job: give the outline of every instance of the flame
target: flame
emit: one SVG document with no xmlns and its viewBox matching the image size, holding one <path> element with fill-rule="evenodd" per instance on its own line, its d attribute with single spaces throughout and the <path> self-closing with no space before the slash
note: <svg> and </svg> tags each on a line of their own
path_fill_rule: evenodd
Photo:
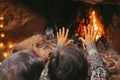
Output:
<svg viewBox="0 0 120 80">
<path fill-rule="evenodd" d="M 103 25 L 101 23 L 96 16 L 95 11 L 92 11 L 92 20 L 91 18 L 94 28 L 94 32 L 97 32 L 98 29 L 97 37 L 96 35 L 96 41 L 103 35 L 104 35 Z"/>
<path fill-rule="evenodd" d="M 96 12 L 95 11 L 92 11 L 92 13 L 91 12 L 89 17 L 90 17 L 90 22 L 88 23 L 94 27 L 94 33 L 96 33 L 97 32 L 97 35 L 96 35 L 96 42 L 98 39 L 104 35 L 104 29 L 103 29 L 103 26 L 102 23 L 100 22 L 100 19 L 96 16 Z M 80 36 L 80 37 L 84 37 L 86 35 L 84 34 L 84 23 L 85 23 L 84 19 L 80 23 L 76 31 L 75 35 L 74 36 L 77 37 Z M 98 32 L 97 31 L 98 31 Z"/>
</svg>

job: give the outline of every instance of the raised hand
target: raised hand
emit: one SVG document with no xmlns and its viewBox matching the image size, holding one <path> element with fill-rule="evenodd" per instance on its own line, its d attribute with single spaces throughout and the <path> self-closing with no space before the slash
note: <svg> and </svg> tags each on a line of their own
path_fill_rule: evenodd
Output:
<svg viewBox="0 0 120 80">
<path fill-rule="evenodd" d="M 58 33 L 57 31 L 57 45 L 66 45 L 67 42 L 66 42 L 68 35 L 69 30 L 67 28 L 66 32 L 64 26 L 61 30 L 60 28 Z"/>
<path fill-rule="evenodd" d="M 94 27 L 89 25 L 88 26 L 84 28 L 85 35 L 85 39 L 81 38 L 82 37 L 78 38 L 81 39 L 84 45 L 87 45 L 91 43 L 95 43 L 96 38 L 98 31 L 98 30 L 94 32 Z"/>
</svg>

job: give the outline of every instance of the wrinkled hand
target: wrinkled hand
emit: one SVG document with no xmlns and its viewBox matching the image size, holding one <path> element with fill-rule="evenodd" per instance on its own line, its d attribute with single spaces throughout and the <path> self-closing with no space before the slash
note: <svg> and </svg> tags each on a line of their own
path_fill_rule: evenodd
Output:
<svg viewBox="0 0 120 80">
<path fill-rule="evenodd" d="M 58 33 L 57 31 L 57 45 L 66 45 L 66 42 L 68 35 L 69 30 L 67 29 L 65 33 L 65 29 L 64 26 L 61 30 L 60 28 Z"/>
<path fill-rule="evenodd" d="M 84 39 L 80 37 L 79 39 L 82 40 L 83 44 L 86 45 L 90 44 L 91 43 L 95 43 L 96 38 L 98 31 L 98 30 L 94 32 L 94 27 L 89 25 L 88 26 L 84 28 L 85 35 L 85 39 Z"/>
</svg>

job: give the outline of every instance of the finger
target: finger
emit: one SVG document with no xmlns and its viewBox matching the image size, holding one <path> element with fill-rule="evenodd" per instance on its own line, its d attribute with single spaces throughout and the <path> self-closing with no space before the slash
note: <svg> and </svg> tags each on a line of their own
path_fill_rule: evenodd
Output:
<svg viewBox="0 0 120 80">
<path fill-rule="evenodd" d="M 68 42 L 68 44 L 74 41 L 75 40 L 68 40 L 67 44 Z"/>
<path fill-rule="evenodd" d="M 60 37 L 58 31 L 57 33 L 57 44 L 59 44 L 59 41 Z"/>
<path fill-rule="evenodd" d="M 59 35 L 57 31 L 57 39 L 59 39 Z"/>
<path fill-rule="evenodd" d="M 62 37 L 66 36 L 65 35 L 65 30 L 63 26 L 62 31 Z"/>
<path fill-rule="evenodd" d="M 96 37 L 98 33 L 98 30 L 97 30 L 94 32 L 93 39 L 96 40 Z"/>
<path fill-rule="evenodd" d="M 85 45 L 85 40 L 81 37 L 77 39 L 81 40 Z"/>
<path fill-rule="evenodd" d="M 69 31 L 69 30 L 68 28 L 65 34 L 65 39 L 67 39 Z"/>
<path fill-rule="evenodd" d="M 61 36 L 61 29 L 59 29 L 59 39 Z"/>
<path fill-rule="evenodd" d="M 89 24 L 87 28 L 88 32 L 88 35 L 92 35 L 90 33 L 91 29 L 90 31 L 90 26 Z"/>
<path fill-rule="evenodd" d="M 90 33 L 92 37 L 94 34 L 94 26 L 91 26 L 91 33 Z"/>
</svg>

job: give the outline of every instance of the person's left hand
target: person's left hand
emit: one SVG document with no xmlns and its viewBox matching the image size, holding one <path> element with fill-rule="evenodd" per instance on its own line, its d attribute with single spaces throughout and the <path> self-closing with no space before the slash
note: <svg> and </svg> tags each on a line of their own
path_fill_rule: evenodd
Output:
<svg viewBox="0 0 120 80">
<path fill-rule="evenodd" d="M 64 26 L 61 30 L 60 28 L 58 33 L 57 31 L 57 45 L 64 45 L 64 47 L 67 43 L 66 41 L 67 39 L 69 30 L 67 28 L 66 32 Z"/>
</svg>

